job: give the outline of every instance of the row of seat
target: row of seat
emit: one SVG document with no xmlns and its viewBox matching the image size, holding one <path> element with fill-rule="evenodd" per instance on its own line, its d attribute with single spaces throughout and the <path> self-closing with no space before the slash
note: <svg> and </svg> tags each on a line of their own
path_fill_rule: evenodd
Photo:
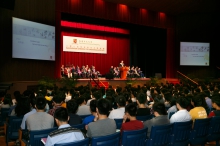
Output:
<svg viewBox="0 0 220 146">
<path fill-rule="evenodd" d="M 89 146 L 87 145 L 96 146 L 117 146 L 121 145 L 126 146 L 156 146 L 154 145 L 161 146 L 187 146 L 188 144 L 197 145 L 205 145 L 205 142 L 216 141 L 216 145 L 219 145 L 220 135 L 220 117 L 211 117 L 213 118 L 199 119 L 195 119 L 194 125 L 192 121 L 184 122 L 179 122 L 171 124 L 156 126 L 152 126 L 151 130 L 150 137 L 147 137 L 147 133 L 148 129 L 146 128 L 139 130 L 127 131 L 123 131 L 123 133 L 117 132 L 111 135 L 89 138 L 76 142 L 60 144 L 55 145 L 58 146 Z M 41 138 L 45 138 L 52 131 L 57 128 L 52 128 L 50 129 L 34 131 L 30 131 L 30 138 L 29 142 L 22 140 L 23 144 L 21 145 L 42 146 Z M 80 124 L 78 125 L 70 125 L 75 128 L 84 129 L 85 125 Z M 192 127 L 193 124 L 193 129 Z"/>
</svg>

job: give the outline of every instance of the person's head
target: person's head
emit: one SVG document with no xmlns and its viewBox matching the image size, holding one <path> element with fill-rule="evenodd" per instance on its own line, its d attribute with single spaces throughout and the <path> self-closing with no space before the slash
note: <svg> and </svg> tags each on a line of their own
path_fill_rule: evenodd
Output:
<svg viewBox="0 0 220 146">
<path fill-rule="evenodd" d="M 128 118 L 129 119 L 131 117 L 136 117 L 137 111 L 137 106 L 133 103 L 128 103 L 130 104 L 126 105 L 125 110 L 125 114 Z"/>
<path fill-rule="evenodd" d="M 96 109 L 97 105 L 96 107 L 97 101 L 98 100 L 91 100 L 90 103 L 90 110 L 92 113 L 96 112 Z"/>
<path fill-rule="evenodd" d="M 22 95 L 21 95 L 20 99 L 17 103 L 17 106 L 15 108 L 15 112 L 17 116 L 21 116 L 24 115 L 30 111 L 30 102 L 29 98 L 25 97 Z"/>
<path fill-rule="evenodd" d="M 177 98 L 176 101 L 177 108 L 180 110 L 181 109 L 187 109 L 187 108 L 189 104 L 189 102 L 185 96 L 181 96 Z"/>
<path fill-rule="evenodd" d="M 61 92 L 57 93 L 57 94 L 53 96 L 53 102 L 56 104 L 61 104 L 63 101 L 65 97 L 65 93 L 64 92 Z"/>
<path fill-rule="evenodd" d="M 126 100 L 124 96 L 121 95 L 117 97 L 117 102 L 116 100 L 118 107 L 124 107 L 126 104 Z"/>
<path fill-rule="evenodd" d="M 76 97 L 76 101 L 78 105 L 81 105 L 86 104 L 85 97 L 86 96 L 81 96 L 77 98 Z"/>
<path fill-rule="evenodd" d="M 67 103 L 67 107 L 68 113 L 72 113 L 75 114 L 77 112 L 78 108 L 79 105 L 77 104 L 75 100 L 71 99 L 73 100 L 69 100 Z"/>
<path fill-rule="evenodd" d="M 96 106 L 97 106 L 96 110 L 98 114 L 102 115 L 106 115 L 106 117 L 109 113 L 111 105 L 110 104 L 110 103 L 107 99 L 104 99 L 102 98 L 98 100 Z"/>
<path fill-rule="evenodd" d="M 212 99 L 212 107 L 216 109 L 220 108 L 220 95 L 219 94 L 217 95 L 213 95 L 211 101 Z"/>
<path fill-rule="evenodd" d="M 46 99 L 45 98 L 40 96 L 41 97 L 37 97 L 36 100 L 36 106 L 37 110 L 44 110 L 46 105 Z"/>
<path fill-rule="evenodd" d="M 141 104 L 145 104 L 146 102 L 146 98 L 147 98 L 145 93 L 142 93 L 142 92 L 138 94 L 137 97 L 137 101 L 138 105 Z"/>
<path fill-rule="evenodd" d="M 206 109 L 207 108 L 207 104 L 205 100 L 205 98 L 203 94 L 197 94 L 193 96 L 192 95 L 191 104 L 195 107 L 204 107 Z"/>
<path fill-rule="evenodd" d="M 54 117 L 56 122 L 58 126 L 65 124 L 67 124 L 69 119 L 68 112 L 66 108 L 62 107 L 58 108 L 57 108 L 54 114 Z"/>
<path fill-rule="evenodd" d="M 166 112 L 165 104 L 164 103 L 156 102 L 158 103 L 154 103 L 153 106 L 154 115 L 157 116 L 163 115 L 167 115 L 167 110 Z"/>
</svg>

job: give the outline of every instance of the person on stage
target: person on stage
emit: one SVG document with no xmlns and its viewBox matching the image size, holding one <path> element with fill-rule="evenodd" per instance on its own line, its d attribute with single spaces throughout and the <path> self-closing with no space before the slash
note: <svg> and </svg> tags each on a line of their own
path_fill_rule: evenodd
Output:
<svg viewBox="0 0 220 146">
<path fill-rule="evenodd" d="M 61 77 L 64 77 L 64 71 L 65 69 L 63 64 L 61 67 Z"/>
<path fill-rule="evenodd" d="M 125 66 L 123 60 L 119 63 L 119 67 L 124 67 Z"/>
</svg>

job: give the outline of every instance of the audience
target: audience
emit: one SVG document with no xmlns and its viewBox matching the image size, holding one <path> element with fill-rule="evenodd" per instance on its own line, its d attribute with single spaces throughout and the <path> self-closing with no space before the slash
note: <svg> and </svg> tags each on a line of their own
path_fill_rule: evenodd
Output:
<svg viewBox="0 0 220 146">
<path fill-rule="evenodd" d="M 110 104 L 108 100 L 104 99 L 99 99 L 97 102 L 97 107 L 96 109 L 97 113 L 97 117 L 93 120 L 96 122 L 92 122 L 88 124 L 87 132 L 87 136 L 91 138 L 91 137 L 104 136 L 112 134 L 116 132 L 116 124 L 114 120 L 113 119 L 109 119 L 107 115 L 109 114 L 110 106 Z"/>
<path fill-rule="evenodd" d="M 82 123 L 82 118 L 78 115 L 76 113 L 78 109 L 78 105 L 75 101 L 75 100 L 72 99 L 68 101 L 67 104 L 67 108 L 69 116 L 69 124 L 72 125 L 77 125 Z"/>
<path fill-rule="evenodd" d="M 76 99 L 76 100 L 79 106 L 77 113 L 77 115 L 90 115 L 91 114 L 90 109 L 90 107 L 86 105 L 86 101 L 84 96 L 81 96 Z"/>
<path fill-rule="evenodd" d="M 53 108 L 48 111 L 49 114 L 53 116 L 54 116 L 54 114 L 56 110 L 56 109 L 60 108 L 63 102 L 63 98 L 64 100 L 65 94 L 62 92 L 57 93 L 55 96 L 54 94 L 53 101 Z"/>
<path fill-rule="evenodd" d="M 145 103 L 146 105 L 147 98 L 146 94 L 142 93 L 139 93 L 137 96 L 137 106 L 138 104 L 137 115 L 135 116 L 143 116 L 150 115 L 150 109 L 147 107 L 146 107 Z"/>
<path fill-rule="evenodd" d="M 122 119 L 124 115 L 125 109 L 126 101 L 124 97 L 124 96 L 121 95 L 117 97 L 116 101 L 117 105 L 117 109 L 113 109 L 110 113 L 108 117 L 108 118 L 113 119 Z"/>
<path fill-rule="evenodd" d="M 45 146 L 52 146 L 56 144 L 63 143 L 75 142 L 76 141 L 83 140 L 84 138 L 84 136 L 82 132 L 78 129 L 76 129 L 70 126 L 68 123 L 69 118 L 67 109 L 63 107 L 60 107 L 55 111 L 54 116 L 56 123 L 57 124 L 59 128 L 56 130 L 52 132 L 48 135 L 47 140 Z"/>
<path fill-rule="evenodd" d="M 98 100 L 92 100 L 90 103 L 90 107 L 91 115 L 85 118 L 84 119 L 82 123 L 85 124 L 86 128 L 88 124 L 94 121 L 94 119 L 97 115 L 96 109 L 97 105 L 96 107 L 97 101 Z"/>
<path fill-rule="evenodd" d="M 220 95 L 219 94 L 217 95 L 213 95 L 211 101 L 212 99 L 212 107 L 216 110 L 214 110 L 209 113 L 209 117 L 218 116 L 220 116 Z"/>
<path fill-rule="evenodd" d="M 189 113 L 186 109 L 188 105 L 188 101 L 187 101 L 186 97 L 182 96 L 180 97 L 178 97 L 176 101 L 176 105 L 178 109 L 178 110 L 175 114 L 174 113 L 170 119 L 170 123 L 178 122 L 182 122 L 189 121 L 192 119 Z"/>
</svg>

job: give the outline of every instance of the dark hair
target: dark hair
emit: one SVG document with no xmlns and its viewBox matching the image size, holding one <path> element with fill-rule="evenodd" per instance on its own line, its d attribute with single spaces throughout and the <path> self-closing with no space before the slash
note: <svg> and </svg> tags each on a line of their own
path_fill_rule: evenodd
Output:
<svg viewBox="0 0 220 146">
<path fill-rule="evenodd" d="M 116 102 L 117 102 L 119 106 L 125 106 L 126 104 L 126 100 L 124 96 L 120 95 L 119 97 L 118 95 Z"/>
<path fill-rule="evenodd" d="M 41 97 L 37 97 L 36 101 L 36 105 L 37 109 L 42 110 L 44 110 L 46 105 L 46 99 L 45 98 L 40 96 Z"/>
<path fill-rule="evenodd" d="M 91 100 L 90 103 L 90 108 L 91 112 L 96 112 L 96 106 L 97 108 L 96 103 L 97 105 L 97 100 Z"/>
<path fill-rule="evenodd" d="M 57 108 L 54 114 L 54 118 L 60 120 L 58 121 L 67 122 L 68 120 L 68 113 L 67 109 L 63 107 L 58 107 L 60 108 Z"/>
<path fill-rule="evenodd" d="M 75 114 L 77 112 L 78 108 L 79 105 L 77 104 L 75 100 L 72 99 L 67 102 L 67 107 L 68 113 L 72 113 Z"/>
<path fill-rule="evenodd" d="M 30 103 L 29 98 L 25 97 L 22 95 L 21 95 L 20 99 L 17 103 L 16 107 L 15 108 L 15 112 L 17 116 L 22 116 L 29 112 L 30 110 Z"/>
<path fill-rule="evenodd" d="M 159 115 L 167 115 L 167 110 L 166 112 L 165 104 L 163 103 L 157 102 L 153 104 L 153 111 L 158 112 Z"/>
<path fill-rule="evenodd" d="M 197 107 L 201 106 L 205 108 L 206 110 L 208 108 L 207 104 L 205 100 L 205 98 L 203 94 L 197 94 L 194 96 L 192 96 L 192 102 L 193 102 L 195 107 Z"/>
<path fill-rule="evenodd" d="M 59 93 L 53 96 L 53 101 L 56 103 L 62 103 L 60 102 L 64 101 L 65 97 L 65 93 L 63 92 L 59 92 Z"/>
<path fill-rule="evenodd" d="M 170 100 L 170 106 L 173 107 L 171 106 L 176 105 L 176 101 L 177 97 L 176 96 L 172 96 Z"/>
<path fill-rule="evenodd" d="M 98 109 L 100 114 L 104 115 L 108 115 L 110 110 L 110 102 L 106 99 L 101 98 L 101 99 L 98 100 L 96 105 Z"/>
<path fill-rule="evenodd" d="M 147 98 L 146 94 L 145 94 L 142 92 L 141 92 L 137 95 L 137 99 L 140 104 L 145 104 L 146 102 L 146 98 Z"/>
<path fill-rule="evenodd" d="M 77 98 L 76 99 L 77 104 L 80 105 L 85 101 L 85 97 L 83 95 Z"/>
<path fill-rule="evenodd" d="M 32 97 L 31 99 L 30 97 L 30 103 L 33 108 L 35 108 L 36 102 L 36 97 Z"/>
<path fill-rule="evenodd" d="M 125 112 L 129 113 L 130 116 L 136 116 L 137 112 L 137 106 L 133 103 L 129 103 L 125 108 Z"/>
<path fill-rule="evenodd" d="M 211 101 L 212 99 L 212 103 L 216 103 L 220 108 L 220 95 L 219 94 L 217 95 L 213 95 Z"/>
<path fill-rule="evenodd" d="M 189 104 L 189 101 L 185 98 L 187 97 L 181 96 L 176 99 L 176 103 L 178 103 L 182 108 L 187 109 L 187 108 Z"/>
</svg>

